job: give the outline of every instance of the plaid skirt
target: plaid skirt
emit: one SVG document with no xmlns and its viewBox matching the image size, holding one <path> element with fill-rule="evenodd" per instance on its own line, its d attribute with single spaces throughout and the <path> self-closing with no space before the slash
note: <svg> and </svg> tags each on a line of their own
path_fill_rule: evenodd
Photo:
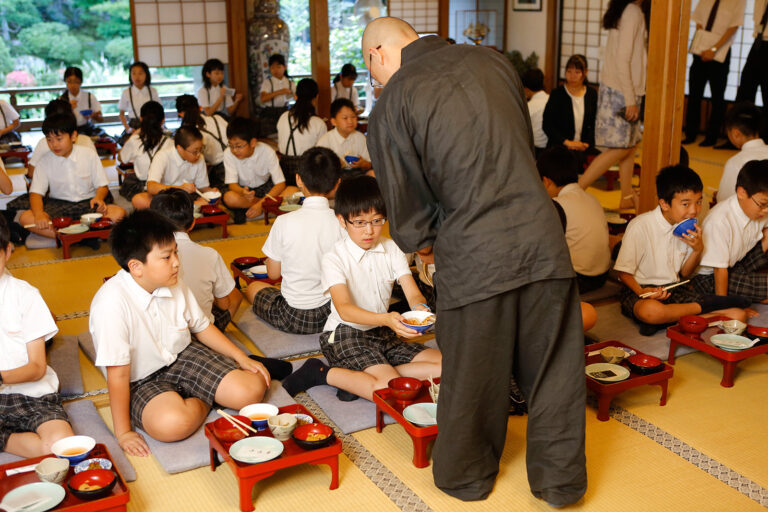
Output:
<svg viewBox="0 0 768 512">
<path fill-rule="evenodd" d="M 762 244 L 760 240 L 749 252 L 728 271 L 728 295 L 741 295 L 749 298 L 756 302 L 760 302 L 768 298 L 768 274 L 759 271 L 768 269 L 768 256 L 762 249 Z M 699 274 L 691 281 L 698 292 L 704 294 L 713 294 L 715 289 L 714 274 L 704 275 Z"/>
<path fill-rule="evenodd" d="M 49 421 L 56 420 L 68 421 L 68 417 L 62 406 L 61 397 L 57 392 L 38 397 L 31 397 L 26 395 L 12 393 L 10 394 L 0 394 L 0 452 L 4 451 L 9 437 L 12 433 L 35 432 L 43 424 Z"/>
<path fill-rule="evenodd" d="M 135 195 L 145 191 L 146 187 L 146 180 L 141 180 L 137 178 L 135 174 L 132 173 L 125 176 L 119 190 L 119 194 L 130 201 Z"/>
<path fill-rule="evenodd" d="M 52 218 L 64 216 L 71 217 L 76 220 L 83 214 L 91 212 L 90 199 L 75 202 L 53 198 L 46 195 L 43 200 L 44 204 L 44 211 Z M 8 203 L 7 208 L 17 211 L 25 211 L 30 209 L 29 194 L 24 194 Z M 113 197 L 110 190 L 105 199 L 105 203 L 109 204 L 113 203 Z"/>
<path fill-rule="evenodd" d="M 642 126 L 639 120 L 632 123 L 628 122 L 619 112 L 626 107 L 624 96 L 620 91 L 611 88 L 601 83 L 598 94 L 598 105 L 595 129 L 595 145 L 599 148 L 632 148 L 642 140 Z M 636 97 L 636 105 L 640 106 L 642 97 Z"/>
<path fill-rule="evenodd" d="M 703 294 L 698 292 L 691 284 L 676 287 L 668 290 L 671 296 L 662 302 L 665 304 L 683 304 L 696 302 L 700 302 Z M 643 323 L 634 316 L 634 306 L 641 298 L 627 286 L 622 286 L 620 292 L 620 298 L 621 310 L 624 315 L 638 322 Z M 641 285 L 641 287 L 657 287 L 653 285 Z M 675 283 L 669 283 L 661 286 L 667 286 Z"/>
<path fill-rule="evenodd" d="M 298 309 L 290 306 L 277 288 L 268 287 L 261 290 L 255 295 L 252 309 L 256 315 L 280 331 L 296 334 L 313 334 L 321 332 L 330 313 L 330 301 L 323 305 L 313 309 Z"/>
<path fill-rule="evenodd" d="M 229 373 L 238 368 L 237 364 L 231 359 L 214 351 L 201 343 L 193 340 L 188 347 L 178 354 L 176 361 L 144 378 L 130 384 L 130 413 L 133 426 L 142 428 L 142 414 L 145 407 L 152 399 L 161 393 L 171 391 L 178 393 L 183 398 L 197 397 L 209 407 L 213 405 L 216 391 L 222 379 Z"/>
<path fill-rule="evenodd" d="M 328 342 L 332 331 L 323 332 L 320 336 L 320 344 L 322 352 L 331 367 L 337 367 L 360 371 L 375 365 L 386 364 L 396 366 L 411 362 L 415 356 L 427 348 L 423 344 L 405 342 L 398 338 L 395 332 L 387 327 L 376 327 L 365 331 L 343 324 L 336 326 L 333 344 Z"/>
</svg>

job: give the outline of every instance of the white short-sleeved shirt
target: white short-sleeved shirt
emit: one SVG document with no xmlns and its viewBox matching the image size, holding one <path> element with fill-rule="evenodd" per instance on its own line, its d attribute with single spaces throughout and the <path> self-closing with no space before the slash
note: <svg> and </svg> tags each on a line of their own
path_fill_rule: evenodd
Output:
<svg viewBox="0 0 768 512">
<path fill-rule="evenodd" d="M 141 107 L 149 101 L 153 101 L 160 102 L 159 95 L 156 89 L 150 86 L 145 86 L 139 90 L 136 86 L 132 85 L 123 91 L 118 106 L 118 110 L 125 111 L 129 119 L 139 119 Z"/>
<path fill-rule="evenodd" d="M 290 306 L 299 309 L 312 309 L 327 303 L 329 298 L 324 292 L 321 280 L 321 263 L 324 254 L 332 250 L 336 243 L 344 238 L 345 234 L 326 198 L 321 196 L 310 196 L 305 198 L 302 208 L 277 218 L 262 249 L 265 255 L 272 260 L 280 262 L 282 278 L 281 293 Z"/>
<path fill-rule="evenodd" d="M 327 131 L 327 127 L 324 121 L 320 118 L 316 116 L 311 117 L 304 131 L 300 131 L 296 126 L 296 120 L 292 119 L 289 112 L 285 112 L 280 117 L 277 124 L 278 138 L 278 149 L 282 154 L 290 156 L 300 156 L 307 150 L 316 146 L 318 141 Z M 291 142 L 291 129 L 293 126 L 293 138 Z"/>
<path fill-rule="evenodd" d="M 746 4 L 746 0 L 720 0 L 719 6 L 714 21 L 711 32 L 721 37 L 730 27 L 738 27 L 744 25 L 744 17 Z M 691 17 L 691 21 L 706 27 L 715 0 L 700 0 L 693 11 Z M 727 43 L 729 47 L 735 37 L 735 33 Z"/>
<path fill-rule="evenodd" d="M 527 103 L 532 126 L 534 141 L 534 146 L 538 148 L 546 148 L 549 139 L 543 129 L 543 115 L 549 96 L 545 91 L 537 91 Z"/>
<path fill-rule="evenodd" d="M 58 156 L 52 152 L 47 153 L 41 158 L 36 166 L 29 192 L 45 196 L 47 191 L 52 198 L 74 202 L 93 198 L 96 194 L 97 188 L 108 186 L 109 182 L 100 159 L 96 152 L 79 145 L 73 145 L 72 151 L 68 157 Z"/>
<path fill-rule="evenodd" d="M 270 93 L 287 88 L 291 91 L 291 94 L 277 96 L 266 102 L 262 102 L 263 106 L 272 107 L 283 107 L 289 103 L 294 97 L 296 89 L 296 85 L 285 76 L 281 79 L 270 76 L 265 78 L 262 83 L 260 92 Z"/>
<path fill-rule="evenodd" d="M 176 240 L 180 262 L 180 276 L 194 295 L 200 307 L 211 323 L 215 321 L 212 313 L 213 299 L 226 297 L 235 287 L 235 282 L 220 254 L 214 249 L 202 246 L 192 241 L 187 233 L 175 231 L 174 236 Z"/>
<path fill-rule="evenodd" d="M 76 120 L 77 126 L 87 125 L 88 121 L 81 113 L 82 110 L 92 110 L 93 113 L 101 112 L 101 105 L 97 98 L 91 93 L 80 89 L 79 94 L 75 97 L 67 90 L 65 93 L 66 101 L 77 100 L 77 106 L 73 110 Z"/>
<path fill-rule="evenodd" d="M 209 181 L 207 173 L 207 169 L 204 158 L 199 158 L 197 162 L 191 163 L 183 159 L 174 145 L 163 149 L 156 154 L 149 169 L 147 181 L 153 181 L 165 185 L 177 187 L 187 183 L 192 183 L 199 189 L 209 187 Z"/>
<path fill-rule="evenodd" d="M 132 163 L 134 166 L 134 173 L 139 180 L 146 181 L 147 179 L 150 166 L 155 156 L 161 151 L 165 149 L 174 149 L 174 143 L 173 138 L 164 135 L 155 147 L 148 152 L 144 148 L 143 143 L 138 133 L 133 133 L 123 146 L 119 154 L 121 161 L 127 163 Z"/>
<path fill-rule="evenodd" d="M 730 268 L 744 257 L 763 237 L 763 229 L 768 223 L 768 218 L 757 220 L 752 220 L 745 214 L 738 201 L 738 196 L 734 194 L 723 202 L 716 205 L 705 219 L 702 226 L 705 245 L 698 273 L 708 275 L 714 272 L 713 268 Z"/>
<path fill-rule="evenodd" d="M 201 309 L 190 289 L 179 279 L 176 285 L 169 287 L 160 287 L 151 294 L 142 288 L 127 271 L 121 269 L 116 275 L 103 284 L 92 300 L 89 318 L 89 327 L 96 351 L 95 365 L 102 367 L 130 365 L 130 381 L 135 382 L 174 362 L 178 354 L 188 346 L 191 340 L 190 333 L 194 334 L 203 331 L 210 325 L 210 321 Z"/>
<path fill-rule="evenodd" d="M 322 286 L 325 294 L 330 298 L 330 287 L 339 284 L 345 284 L 355 305 L 365 310 L 376 313 L 385 313 L 388 309 L 394 282 L 404 275 L 411 275 L 406 256 L 391 239 L 382 237 L 380 243 L 371 249 L 365 250 L 357 245 L 347 236 L 344 240 L 337 242 L 332 251 L 325 254 L 322 261 Z M 369 330 L 375 326 L 344 322 L 332 302 L 331 311 L 323 331 L 333 331 L 341 322 L 361 330 Z"/>
<path fill-rule="evenodd" d="M 221 91 L 221 87 L 214 87 L 208 88 L 204 86 L 197 90 L 196 96 L 200 107 L 207 107 L 211 106 L 218 101 Z M 216 112 L 221 112 L 226 113 L 228 107 L 234 104 L 234 99 L 229 95 L 225 95 L 224 99 Z"/>
<path fill-rule="evenodd" d="M 574 269 L 577 273 L 588 276 L 595 276 L 605 273 L 610 267 L 611 262 L 607 221 L 602 207 L 596 198 L 582 189 L 577 183 L 571 183 L 562 188 L 555 200 L 561 205 L 566 215 L 566 239 Z"/>
<path fill-rule="evenodd" d="M 217 115 L 212 116 L 202 115 L 206 125 L 205 129 L 201 129 L 203 136 L 203 150 L 206 163 L 211 166 L 217 165 L 223 161 L 225 148 L 227 150 L 228 140 L 226 133 L 228 123 L 222 117 Z"/>
<path fill-rule="evenodd" d="M 7 102 L 3 100 L 0 100 L 0 124 L 1 122 L 0 128 L 4 128 L 11 125 L 16 120 L 20 117 L 17 111 Z"/>
<path fill-rule="evenodd" d="M 28 165 L 37 166 L 41 158 L 46 154 L 51 152 L 49 147 L 45 138 L 41 138 L 37 143 L 28 161 Z M 98 155 L 97 151 L 93 142 L 89 136 L 81 134 L 78 135 L 75 141 L 75 145 L 83 146 L 83 147 L 88 148 Z"/>
<path fill-rule="evenodd" d="M 336 127 L 323 135 L 317 142 L 317 146 L 332 149 L 342 160 L 346 156 L 358 156 L 370 162 L 370 156 L 367 147 L 365 135 L 356 130 L 349 134 L 346 138 L 341 135 Z M 344 165 L 348 166 L 345 160 Z"/>
<path fill-rule="evenodd" d="M 741 148 L 740 152 L 728 159 L 724 167 L 723 174 L 721 178 L 717 193 L 717 201 L 721 202 L 735 194 L 736 183 L 739 173 L 744 165 L 750 161 L 768 159 L 768 147 L 762 139 L 758 138 L 745 142 Z"/>
<path fill-rule="evenodd" d="M 331 100 L 332 102 L 338 98 L 345 98 L 350 100 L 354 104 L 355 108 L 359 108 L 359 95 L 356 87 L 353 86 L 348 88 L 343 86 L 340 81 L 332 85 L 331 90 Z"/>
<path fill-rule="evenodd" d="M 284 183 L 285 179 L 276 154 L 274 150 L 266 144 L 259 142 L 255 147 L 252 155 L 244 159 L 238 159 L 228 147 L 224 152 L 225 184 L 236 183 L 243 187 L 256 188 L 267 182 L 271 176 L 273 184 Z"/>
<path fill-rule="evenodd" d="M 679 271 L 693 250 L 679 238 L 673 235 L 674 226 L 665 219 L 659 206 L 653 210 L 639 215 L 630 221 L 626 230 L 615 266 L 615 270 L 633 275 L 638 284 L 643 285 L 657 286 L 674 282 L 679 279 Z"/>
<path fill-rule="evenodd" d="M 37 289 L 26 282 L 11 276 L 7 270 L 0 275 L 0 353 L 0 370 L 4 371 L 16 369 L 29 363 L 27 344 L 40 338 L 47 340 L 53 337 L 58 331 L 55 321 Z M 0 384 L 0 394 L 16 393 L 34 397 L 38 397 L 57 392 L 59 387 L 59 381 L 53 369 L 48 365 L 45 375 L 37 381 L 14 384 Z"/>
</svg>

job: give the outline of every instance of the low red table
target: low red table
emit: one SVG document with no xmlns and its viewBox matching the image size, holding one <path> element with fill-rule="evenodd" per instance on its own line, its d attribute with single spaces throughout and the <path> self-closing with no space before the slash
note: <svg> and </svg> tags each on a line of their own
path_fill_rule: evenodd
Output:
<svg viewBox="0 0 768 512">
<path fill-rule="evenodd" d="M 106 511 L 112 512 L 127 511 L 126 505 L 130 498 L 129 490 L 124 480 L 105 445 L 98 443 L 88 458 L 106 458 L 113 462 L 113 470 L 116 474 L 117 481 L 110 495 L 96 500 L 82 500 L 71 493 L 65 484 L 74 474 L 74 467 L 70 467 L 68 474 L 62 485 L 67 493 L 64 500 L 52 510 L 59 511 L 85 512 Z M 22 473 L 8 475 L 6 471 L 35 464 L 48 457 L 54 457 L 52 454 L 7 464 L 0 466 L 0 500 L 10 491 L 20 486 L 40 481 L 34 470 Z"/>
<path fill-rule="evenodd" d="M 404 428 L 412 440 L 414 449 L 413 464 L 420 469 L 426 467 L 430 464 L 426 452 L 429 443 L 437 437 L 438 431 L 438 425 L 434 425 L 423 427 L 415 425 L 404 418 L 402 412 L 405 407 L 415 403 L 433 402 L 429 393 L 429 381 L 425 380 L 421 392 L 411 401 L 403 402 L 395 399 L 391 394 L 391 390 L 387 388 L 374 391 L 373 396 L 373 401 L 376 405 L 376 429 L 380 434 L 384 426 L 384 412 L 389 415 Z M 441 379 L 434 379 L 435 383 L 439 383 Z"/>
<path fill-rule="evenodd" d="M 718 327 L 710 327 L 699 335 L 684 332 L 678 324 L 667 328 L 667 336 L 670 340 L 670 349 L 668 357 L 668 363 L 675 364 L 675 352 L 678 345 L 685 345 L 706 353 L 721 361 L 723 368 L 723 375 L 720 386 L 731 388 L 734 384 L 734 377 L 736 365 L 741 361 L 762 354 L 768 354 L 768 344 L 760 344 L 747 349 L 736 352 L 726 351 L 714 345 L 710 340 L 711 336 L 724 332 Z M 719 320 L 729 320 L 729 318 L 722 316 L 707 318 L 712 322 Z"/>
<path fill-rule="evenodd" d="M 262 207 L 264 219 L 264 224 L 267 225 L 269 224 L 269 215 L 271 214 L 275 217 L 289 213 L 279 209 L 282 204 L 276 204 L 272 203 L 266 205 L 262 204 Z"/>
<path fill-rule="evenodd" d="M 255 510 L 252 500 L 252 488 L 259 481 L 272 475 L 278 470 L 306 463 L 311 464 L 326 464 L 330 467 L 332 475 L 330 490 L 337 489 L 339 484 L 338 473 L 338 456 L 342 450 L 342 442 L 338 438 L 331 444 L 322 448 L 311 450 L 306 450 L 300 447 L 291 439 L 283 441 L 284 450 L 280 456 L 272 460 L 257 464 L 242 463 L 233 459 L 229 454 L 229 449 L 233 443 L 226 442 L 218 439 L 213 432 L 212 423 L 205 424 L 204 432 L 209 441 L 212 472 L 216 470 L 217 466 L 222 464 L 217 460 L 216 453 L 231 467 L 238 481 L 240 501 L 240 509 L 244 512 Z M 294 404 L 278 408 L 281 413 L 302 413 L 312 416 L 315 422 L 319 421 L 301 404 Z M 272 437 L 270 430 L 266 429 L 257 435 Z M 250 433 L 254 438 L 257 434 Z"/>
<path fill-rule="evenodd" d="M 252 282 L 259 281 L 274 285 L 281 282 L 282 278 L 274 280 L 267 278 L 263 278 L 259 279 L 251 277 L 247 275 L 233 263 L 229 264 L 237 287 L 240 288 L 240 284 L 239 280 L 241 279 L 245 282 L 246 286 Z"/>
<path fill-rule="evenodd" d="M 73 244 L 89 238 L 99 238 L 103 240 L 107 240 L 112 228 L 110 228 L 98 230 L 90 229 L 86 232 L 74 234 L 67 234 L 57 231 L 57 245 L 61 246 L 63 250 L 63 259 L 70 259 L 70 246 Z"/>
<path fill-rule="evenodd" d="M 26 168 L 27 167 L 29 157 L 33 151 L 29 146 L 25 146 L 17 149 L 13 149 L 6 151 L 0 152 L 0 158 L 4 159 L 11 158 L 19 158 Z"/>
<path fill-rule="evenodd" d="M 102 149 L 110 153 L 112 159 L 114 160 L 117 153 L 117 143 L 112 140 L 98 140 L 93 142 L 97 150 Z"/>
<path fill-rule="evenodd" d="M 629 389 L 645 385 L 656 385 L 660 386 L 662 393 L 659 405 L 663 407 L 666 403 L 668 382 L 673 375 L 673 368 L 665 363 L 663 370 L 651 374 L 641 375 L 630 371 L 630 376 L 623 381 L 608 383 L 602 383 L 586 375 L 586 382 L 587 388 L 594 392 L 598 399 L 598 411 L 597 418 L 601 421 L 608 421 L 610 404 L 615 396 Z M 589 353 L 611 346 L 631 349 L 639 354 L 643 353 L 630 346 L 615 340 L 611 340 L 585 346 L 585 366 L 590 364 L 604 362 L 600 353 L 589 357 Z M 626 366 L 625 362 L 622 366 Z"/>
<path fill-rule="evenodd" d="M 222 238 L 228 238 L 227 224 L 230 218 L 229 214 L 223 210 L 221 213 L 217 213 L 212 215 L 204 215 L 202 217 L 195 219 L 196 227 L 201 225 L 208 224 L 216 224 L 221 226 L 222 230 Z"/>
</svg>

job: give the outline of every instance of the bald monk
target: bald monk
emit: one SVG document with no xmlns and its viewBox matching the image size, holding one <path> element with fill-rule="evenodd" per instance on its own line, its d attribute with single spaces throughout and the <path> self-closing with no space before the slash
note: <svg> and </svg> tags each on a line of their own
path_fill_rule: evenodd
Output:
<svg viewBox="0 0 768 512">
<path fill-rule="evenodd" d="M 368 145 L 385 200 L 392 237 L 405 252 L 417 251 L 425 262 L 436 262 L 437 340 L 443 355 L 443 373 L 437 416 L 440 431 L 433 451 L 435 484 L 445 492 L 462 500 L 484 500 L 493 488 L 507 432 L 510 377 L 514 377 L 528 402 L 527 465 L 531 493 L 556 507 L 579 501 L 586 489 L 584 442 L 585 416 L 585 390 L 582 325 L 576 281 L 557 214 L 539 178 L 533 156 L 532 133 L 524 94 L 516 71 L 500 52 L 469 45 L 452 45 L 432 35 L 420 39 L 411 26 L 397 18 L 377 18 L 366 27 L 362 43 L 363 57 L 373 78 L 385 87 L 370 117 Z"/>
</svg>

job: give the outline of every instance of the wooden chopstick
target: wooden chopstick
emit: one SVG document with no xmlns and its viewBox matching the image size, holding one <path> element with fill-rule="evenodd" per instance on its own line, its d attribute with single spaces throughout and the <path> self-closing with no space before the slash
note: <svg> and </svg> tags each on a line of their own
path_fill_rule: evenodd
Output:
<svg viewBox="0 0 768 512">
<path fill-rule="evenodd" d="M 249 435 L 240 427 L 244 427 L 252 432 L 258 434 L 258 430 L 255 429 L 250 425 L 244 423 L 239 420 L 231 415 L 220 409 L 217 409 L 217 413 L 226 418 L 235 426 L 242 432 L 247 435 Z"/>
<path fill-rule="evenodd" d="M 265 194 L 265 198 L 266 197 L 270 199 L 275 202 L 277 202 L 277 199 L 272 196 L 269 194 Z"/>
<path fill-rule="evenodd" d="M 688 283 L 691 279 L 683 281 L 668 286 L 663 288 L 662 291 L 665 291 L 684 284 Z M 652 292 L 648 292 L 640 295 L 639 297 L 641 298 L 645 298 L 655 294 L 658 291 L 654 291 Z"/>
</svg>

